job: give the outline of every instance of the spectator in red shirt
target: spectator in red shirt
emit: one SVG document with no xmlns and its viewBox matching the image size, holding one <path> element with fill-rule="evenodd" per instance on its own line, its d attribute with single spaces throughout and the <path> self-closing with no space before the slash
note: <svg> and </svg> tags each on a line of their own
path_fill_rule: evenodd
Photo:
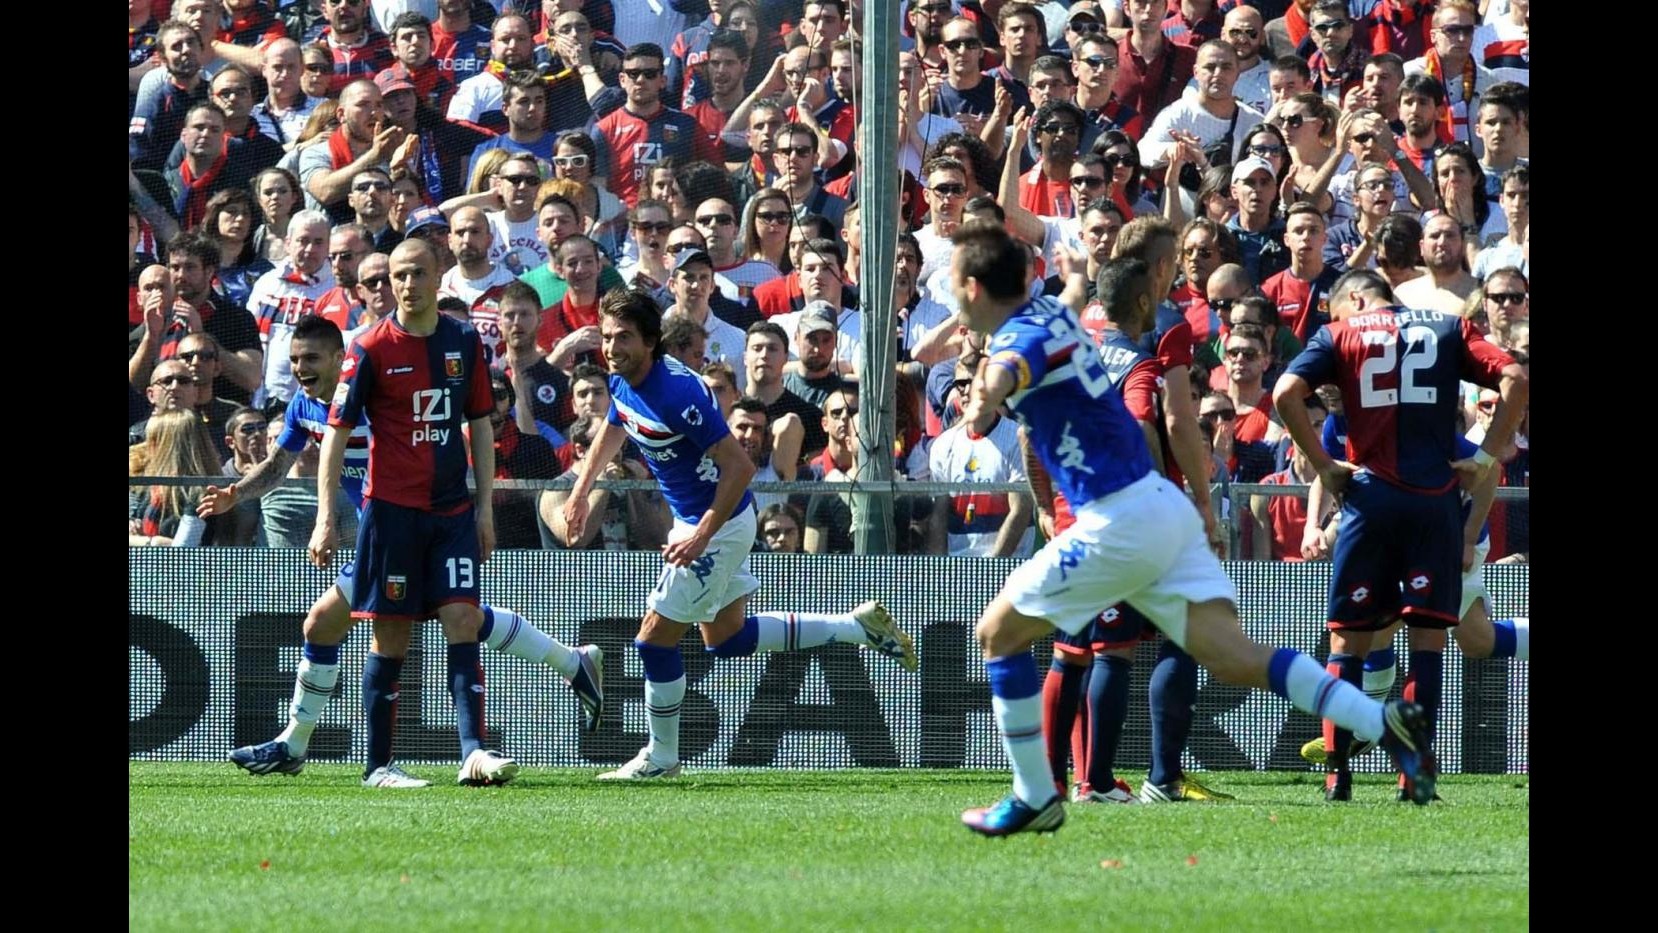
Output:
<svg viewBox="0 0 1658 933">
<path fill-rule="evenodd" d="M 1254 495 L 1250 496 L 1249 515 L 1252 526 L 1250 555 L 1253 560 L 1302 561 L 1301 546 L 1308 518 L 1306 493 L 1291 495 Z M 1306 457 L 1292 445 L 1290 449 L 1290 465 L 1282 470 L 1263 477 L 1260 482 L 1267 485 L 1310 485 L 1318 476 Z"/>
<path fill-rule="evenodd" d="M 1228 467 L 1239 482 L 1253 482 L 1273 470 L 1273 448 L 1267 443 L 1273 408 L 1270 390 L 1263 385 L 1263 376 L 1273 362 L 1265 333 L 1255 325 L 1240 325 L 1232 330 L 1225 343 L 1224 360 L 1230 381 L 1228 393 L 1237 417 L 1233 433 L 1233 461 Z"/>
<path fill-rule="evenodd" d="M 1036 166 L 1020 176 L 1018 204 L 1026 210 L 1041 216 L 1069 218 L 1075 215 L 1080 204 L 1076 198 L 1081 192 L 1073 192 L 1070 179 L 1072 165 L 1076 160 L 1084 114 L 1076 105 L 1060 100 L 1051 100 L 1037 110 L 1029 125 L 1035 130 L 1041 156 Z"/>
<path fill-rule="evenodd" d="M 1290 206 L 1283 239 L 1290 258 L 1289 267 L 1264 281 L 1260 289 L 1276 306 L 1283 322 L 1303 344 L 1324 324 L 1329 322 L 1329 290 L 1339 275 L 1338 270 L 1325 264 L 1323 253 L 1326 237 L 1324 216 L 1309 202 L 1298 202 Z"/>
<path fill-rule="evenodd" d="M 1166 0 L 1124 0 L 1124 10 L 1132 24 L 1125 43 L 1119 43 L 1118 71 L 1114 88 L 1116 96 L 1146 119 L 1151 119 L 1163 108 L 1177 99 L 1192 76 L 1196 60 L 1196 50 L 1190 46 L 1178 45 L 1166 39 L 1162 31 L 1162 20 L 1167 11 Z"/>
</svg>

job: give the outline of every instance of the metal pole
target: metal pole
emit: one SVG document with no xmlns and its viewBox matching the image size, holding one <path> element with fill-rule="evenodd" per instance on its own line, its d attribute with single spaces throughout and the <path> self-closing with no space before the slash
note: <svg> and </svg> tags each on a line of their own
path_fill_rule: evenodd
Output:
<svg viewBox="0 0 1658 933">
<path fill-rule="evenodd" d="M 857 149 L 860 169 L 857 189 L 861 238 L 860 283 L 863 342 L 858 428 L 859 460 L 856 477 L 861 487 L 889 491 L 894 478 L 896 319 L 893 297 L 893 264 L 899 227 L 899 192 L 898 83 L 899 17 L 893 13 L 897 4 L 865 1 L 858 30 L 863 40 Z M 853 532 L 857 554 L 880 554 L 893 552 L 893 497 L 861 490 L 853 494 Z"/>
</svg>

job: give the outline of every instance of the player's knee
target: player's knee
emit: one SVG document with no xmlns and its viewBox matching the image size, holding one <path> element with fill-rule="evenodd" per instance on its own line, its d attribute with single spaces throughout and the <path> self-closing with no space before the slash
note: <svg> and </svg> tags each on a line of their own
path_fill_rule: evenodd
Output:
<svg viewBox="0 0 1658 933">
<path fill-rule="evenodd" d="M 410 644 L 412 627 L 409 623 L 385 620 L 375 620 L 373 627 L 373 640 L 371 644 L 371 651 L 384 657 L 401 659 L 407 657 Z"/>
<path fill-rule="evenodd" d="M 476 640 L 483 621 L 482 611 L 477 606 L 465 604 L 452 604 L 439 613 L 439 620 L 447 641 L 452 644 L 463 643 Z"/>
</svg>

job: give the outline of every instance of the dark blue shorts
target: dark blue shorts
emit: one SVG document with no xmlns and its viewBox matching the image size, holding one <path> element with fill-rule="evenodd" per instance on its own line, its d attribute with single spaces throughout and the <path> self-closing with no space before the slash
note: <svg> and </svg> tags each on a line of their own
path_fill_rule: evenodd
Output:
<svg viewBox="0 0 1658 933">
<path fill-rule="evenodd" d="M 1131 647 L 1141 640 L 1154 638 L 1157 630 L 1141 613 L 1124 602 L 1106 610 L 1074 636 L 1062 629 L 1055 629 L 1055 648 L 1063 653 L 1078 656 L 1101 650 Z"/>
<path fill-rule="evenodd" d="M 360 517 L 352 600 L 353 618 L 421 620 L 433 617 L 440 606 L 460 602 L 479 605 L 479 548 L 474 511 L 470 505 L 463 512 L 446 516 L 366 498 Z"/>
<path fill-rule="evenodd" d="M 1377 631 L 1402 614 L 1405 623 L 1433 629 L 1457 625 L 1461 600 L 1463 520 L 1457 490 L 1441 494 L 1422 494 L 1401 489 L 1365 471 L 1353 476 L 1345 492 L 1339 531 L 1334 550 L 1327 626 L 1332 630 Z"/>
</svg>

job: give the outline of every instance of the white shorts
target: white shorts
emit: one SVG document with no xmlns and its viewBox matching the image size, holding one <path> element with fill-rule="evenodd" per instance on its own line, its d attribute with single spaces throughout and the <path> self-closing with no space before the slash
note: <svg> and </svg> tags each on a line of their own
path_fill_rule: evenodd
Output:
<svg viewBox="0 0 1658 933">
<path fill-rule="evenodd" d="M 647 608 L 672 621 L 691 624 L 710 623 L 720 610 L 735 601 L 757 591 L 760 582 L 749 571 L 748 558 L 755 542 L 757 521 L 752 505 L 726 521 L 700 557 L 684 568 L 666 564 L 647 599 Z M 667 539 L 671 543 L 685 539 L 693 533 L 696 526 L 676 519 Z"/>
<path fill-rule="evenodd" d="M 341 568 L 334 585 L 342 592 L 348 609 L 351 605 L 354 593 L 354 561 L 348 561 Z"/>
<path fill-rule="evenodd" d="M 1458 619 L 1466 617 L 1476 600 L 1482 601 L 1489 616 L 1491 606 L 1491 601 L 1483 581 L 1483 568 L 1490 549 L 1490 541 L 1488 539 L 1475 546 L 1475 561 L 1472 567 L 1464 576 L 1462 582 L 1462 599 Z"/>
<path fill-rule="evenodd" d="M 1185 645 L 1188 604 L 1223 598 L 1236 604 L 1235 588 L 1206 542 L 1201 516 L 1186 495 L 1161 476 L 1151 474 L 1117 492 L 1075 510 L 1076 522 L 1010 575 L 1001 592 L 1021 614 L 1043 618 L 1071 634 L 1077 634 L 1104 609 L 1124 600 L 1143 614 L 1176 644 Z"/>
</svg>

